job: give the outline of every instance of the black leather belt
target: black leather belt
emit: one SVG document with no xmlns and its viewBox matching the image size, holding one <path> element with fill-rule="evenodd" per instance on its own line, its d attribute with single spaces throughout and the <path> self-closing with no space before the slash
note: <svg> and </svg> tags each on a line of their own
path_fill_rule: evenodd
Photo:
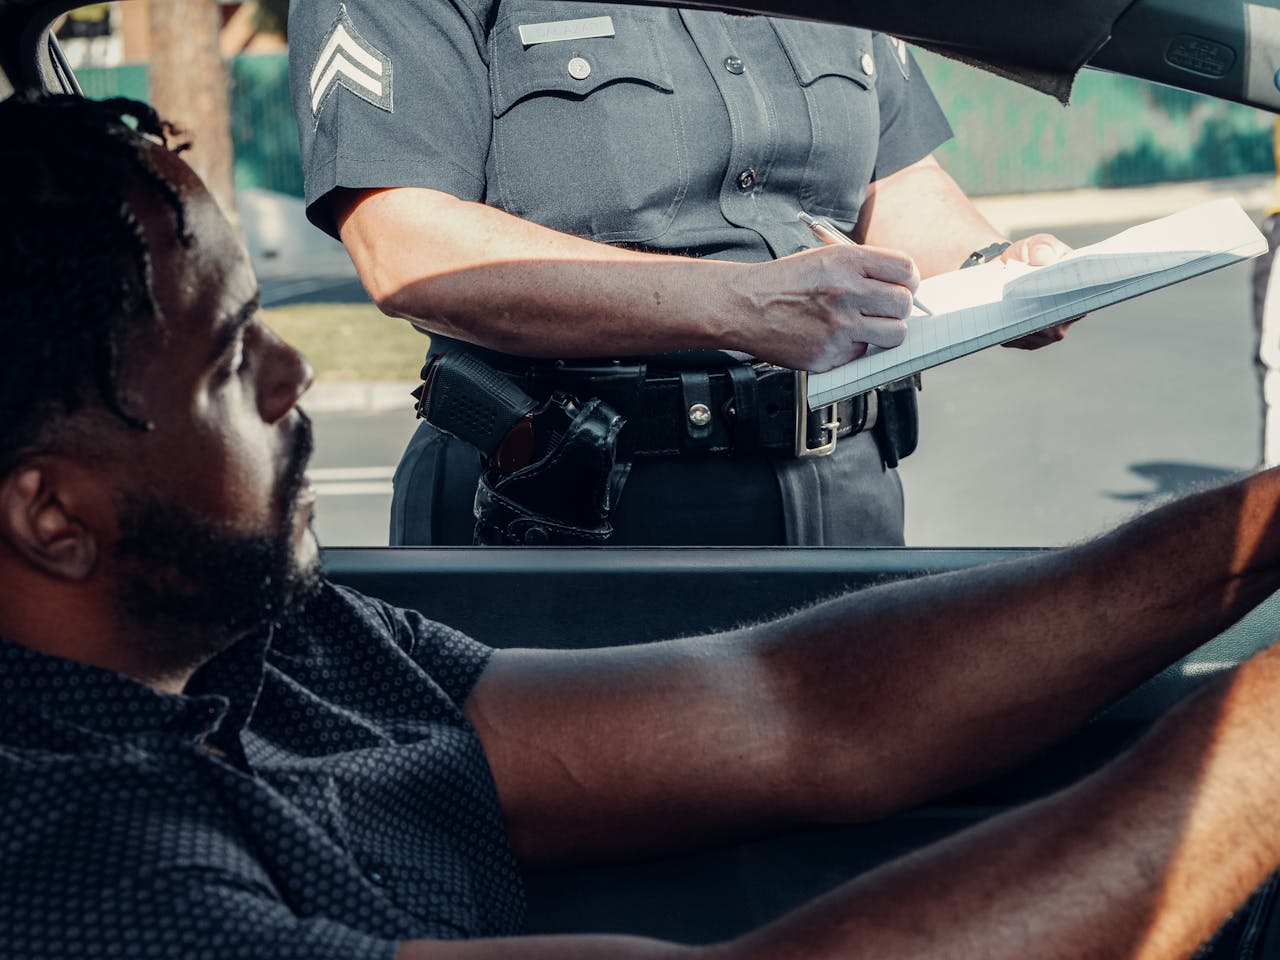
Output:
<svg viewBox="0 0 1280 960">
<path fill-rule="evenodd" d="M 628 421 L 620 436 L 623 457 L 747 454 L 764 451 L 800 456 L 830 454 L 837 440 L 874 427 L 878 410 L 875 392 L 808 411 L 804 393 L 804 374 L 763 364 L 742 364 L 715 370 L 666 370 L 643 364 L 604 363 L 596 365 L 541 362 L 503 371 L 536 400 L 543 401 L 559 390 L 581 399 L 601 398 Z"/>
</svg>

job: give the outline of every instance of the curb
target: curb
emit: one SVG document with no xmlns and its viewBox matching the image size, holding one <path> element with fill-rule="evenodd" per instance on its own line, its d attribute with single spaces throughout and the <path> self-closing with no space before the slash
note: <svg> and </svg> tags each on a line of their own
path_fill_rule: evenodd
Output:
<svg viewBox="0 0 1280 960">
<path fill-rule="evenodd" d="M 308 412 L 373 413 L 399 409 L 405 411 L 407 416 L 412 416 L 413 402 L 410 392 L 418 386 L 419 381 L 317 381 L 303 397 L 299 405 Z"/>
</svg>

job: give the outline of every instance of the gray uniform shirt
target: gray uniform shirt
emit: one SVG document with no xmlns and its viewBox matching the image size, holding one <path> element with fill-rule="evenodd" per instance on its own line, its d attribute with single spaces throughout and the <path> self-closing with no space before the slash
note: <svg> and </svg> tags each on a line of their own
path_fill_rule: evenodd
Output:
<svg viewBox="0 0 1280 960">
<path fill-rule="evenodd" d="M 784 256 L 816 243 L 796 217 L 801 209 L 852 225 L 870 182 L 918 161 L 951 135 L 944 117 L 905 46 L 863 29 L 698 11 L 569 2 L 448 0 L 294 0 L 290 12 L 291 83 L 299 127 L 309 217 L 331 233 L 335 229 L 321 201 L 334 187 L 427 187 L 491 205 L 552 228 L 592 239 L 690 255 L 754 262 Z"/>
</svg>

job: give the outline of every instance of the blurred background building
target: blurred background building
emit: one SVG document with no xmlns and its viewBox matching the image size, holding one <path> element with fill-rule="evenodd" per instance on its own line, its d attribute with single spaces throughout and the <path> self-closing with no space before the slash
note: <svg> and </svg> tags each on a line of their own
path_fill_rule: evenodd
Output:
<svg viewBox="0 0 1280 960">
<path fill-rule="evenodd" d="M 128 63 L 146 63 L 151 55 L 149 19 L 151 0 L 129 0 L 129 2 L 103 2 L 86 5 L 67 14 L 55 32 L 72 67 L 78 70 L 85 67 L 116 67 Z M 217 2 L 220 23 L 219 52 L 224 59 L 245 54 L 282 53 L 286 48 L 284 25 L 287 3 L 237 2 Z"/>
</svg>

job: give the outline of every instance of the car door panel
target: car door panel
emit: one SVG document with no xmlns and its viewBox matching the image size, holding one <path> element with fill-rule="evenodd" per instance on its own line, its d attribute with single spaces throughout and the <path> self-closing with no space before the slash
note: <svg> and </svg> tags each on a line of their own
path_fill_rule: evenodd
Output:
<svg viewBox="0 0 1280 960">
<path fill-rule="evenodd" d="M 580 549 L 334 548 L 325 551 L 326 570 L 333 579 L 450 624 L 494 646 L 588 647 L 610 643 L 643 643 L 776 615 L 833 594 L 899 578 L 944 572 L 996 561 L 1015 562 L 1035 551 L 1007 549 L 658 548 L 648 549 Z M 527 877 L 531 932 L 618 931 L 703 943 L 740 933 L 873 866 L 1079 778 L 1121 750 L 1173 704 L 1207 680 L 1270 642 L 1278 606 L 1273 598 L 1234 627 L 1131 693 L 1075 736 L 1002 777 L 881 823 L 843 827 L 808 828 L 699 853 L 636 864 L 551 871 Z"/>
</svg>

